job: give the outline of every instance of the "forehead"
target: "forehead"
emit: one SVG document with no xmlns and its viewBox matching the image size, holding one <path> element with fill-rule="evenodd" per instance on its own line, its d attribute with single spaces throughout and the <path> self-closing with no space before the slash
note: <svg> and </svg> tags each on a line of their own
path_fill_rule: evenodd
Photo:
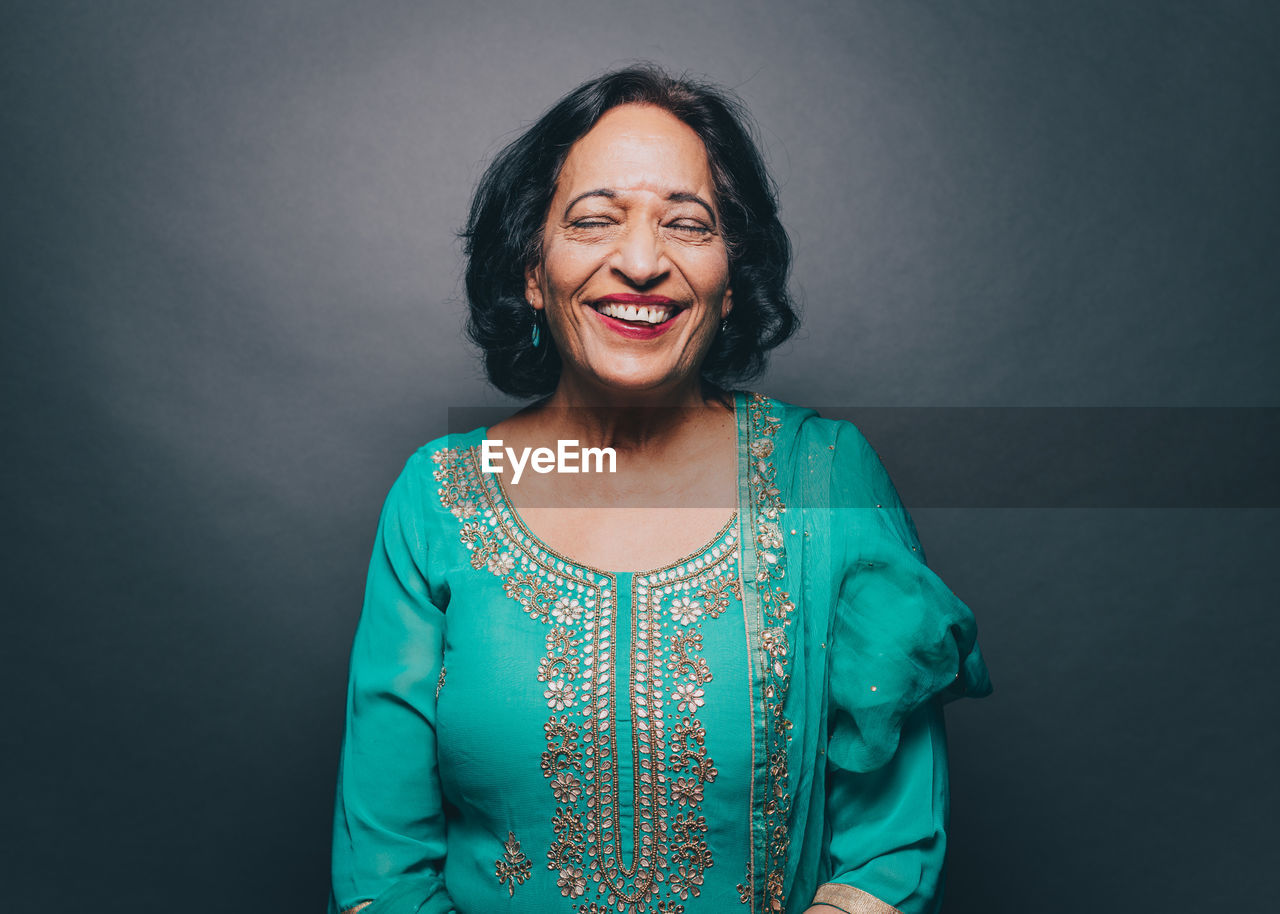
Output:
<svg viewBox="0 0 1280 914">
<path fill-rule="evenodd" d="M 571 195 L 587 189 L 604 188 L 618 191 L 647 190 L 664 193 L 676 190 L 711 193 L 712 179 L 704 145 L 694 130 L 664 109 L 650 105 L 626 104 L 607 111 L 591 130 L 574 144 L 564 162 L 557 188 L 557 196 Z"/>
</svg>

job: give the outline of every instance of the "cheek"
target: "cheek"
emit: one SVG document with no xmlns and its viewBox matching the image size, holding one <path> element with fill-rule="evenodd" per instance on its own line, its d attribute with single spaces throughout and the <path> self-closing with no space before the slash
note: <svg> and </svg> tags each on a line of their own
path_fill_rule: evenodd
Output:
<svg viewBox="0 0 1280 914">
<path fill-rule="evenodd" d="M 591 251 L 577 247 L 562 245 L 551 245 L 545 255 L 544 266 L 547 285 L 550 290 L 563 295 L 575 290 L 597 269 L 599 257 Z"/>
<path fill-rule="evenodd" d="M 727 258 L 720 252 L 707 252 L 707 255 L 690 264 L 691 281 L 697 284 L 699 292 L 706 296 L 722 296 L 729 284 L 729 268 Z"/>
</svg>

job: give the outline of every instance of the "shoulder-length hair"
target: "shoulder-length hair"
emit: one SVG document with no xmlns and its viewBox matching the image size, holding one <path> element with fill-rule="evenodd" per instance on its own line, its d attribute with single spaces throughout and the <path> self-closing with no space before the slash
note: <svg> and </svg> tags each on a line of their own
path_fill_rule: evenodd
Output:
<svg viewBox="0 0 1280 914">
<path fill-rule="evenodd" d="M 561 99 L 530 128 L 504 148 L 486 170 L 475 192 L 463 237 L 467 261 L 465 283 L 469 307 L 467 335 L 481 349 L 488 378 L 500 391 L 522 398 L 545 396 L 555 389 L 562 365 L 544 321 L 525 299 L 525 270 L 541 260 L 544 223 L 561 169 L 571 146 L 591 129 L 607 111 L 622 104 L 639 103 L 661 106 L 696 132 L 704 144 L 712 174 L 729 261 L 734 306 L 725 326 L 717 333 L 701 368 L 704 381 L 725 389 L 758 375 L 765 368 L 767 352 L 791 336 L 799 322 L 787 286 L 791 257 L 790 239 L 778 218 L 776 188 L 750 132 L 750 120 L 742 104 L 719 89 L 684 76 L 676 78 L 650 63 L 613 71 L 586 82 Z M 538 345 L 532 341 L 534 326 L 540 326 Z"/>
</svg>

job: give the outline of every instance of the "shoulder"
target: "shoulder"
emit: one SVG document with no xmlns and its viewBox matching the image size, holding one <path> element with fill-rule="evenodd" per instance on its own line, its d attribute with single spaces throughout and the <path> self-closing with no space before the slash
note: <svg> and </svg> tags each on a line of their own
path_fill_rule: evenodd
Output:
<svg viewBox="0 0 1280 914">
<path fill-rule="evenodd" d="M 772 459 L 791 470 L 782 477 L 790 480 L 792 501 L 809 507 L 841 510 L 839 527 L 849 536 L 864 541 L 886 537 L 905 545 L 923 559 L 916 528 L 876 450 L 857 426 L 847 419 L 823 417 L 815 409 L 797 406 L 772 398 L 748 395 L 748 403 L 772 416 L 777 425 L 772 448 Z"/>
<path fill-rule="evenodd" d="M 432 472 L 434 468 L 457 460 L 469 448 L 480 443 L 486 435 L 486 429 L 481 427 L 460 433 L 449 433 L 428 441 L 411 454 L 406 463 L 406 469 Z"/>
<path fill-rule="evenodd" d="M 452 515 L 457 516 L 475 489 L 466 455 L 468 450 L 484 437 L 484 429 L 475 429 L 469 432 L 446 434 L 425 443 L 409 456 L 391 487 L 387 500 L 387 510 L 392 510 L 404 517 L 413 516 L 426 523 L 438 522 Z"/>
<path fill-rule="evenodd" d="M 782 456 L 813 462 L 828 472 L 833 484 L 881 489 L 888 483 L 888 475 L 878 454 L 856 424 L 848 419 L 823 417 L 815 408 L 801 406 L 756 393 L 747 393 L 745 397 L 750 421 L 758 433 L 766 423 L 771 425 L 778 444 L 788 449 Z"/>
<path fill-rule="evenodd" d="M 487 433 L 485 428 L 478 428 L 462 433 L 449 433 L 428 441 L 411 454 L 405 464 L 402 475 L 418 479 L 437 480 L 452 467 L 459 465 L 470 448 L 481 443 Z"/>
<path fill-rule="evenodd" d="M 796 404 L 756 392 L 747 391 L 742 393 L 747 407 L 749 420 L 758 421 L 763 417 L 771 417 L 770 420 L 786 428 L 795 430 L 805 441 L 820 444 L 833 444 L 838 437 L 844 440 L 845 446 L 861 451 L 871 449 L 865 437 L 852 421 L 842 418 L 826 418 L 815 408 Z"/>
</svg>

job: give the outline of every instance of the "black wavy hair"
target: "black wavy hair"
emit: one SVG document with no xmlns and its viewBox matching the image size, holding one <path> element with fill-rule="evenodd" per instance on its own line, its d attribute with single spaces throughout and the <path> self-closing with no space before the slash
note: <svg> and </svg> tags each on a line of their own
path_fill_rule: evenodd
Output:
<svg viewBox="0 0 1280 914">
<path fill-rule="evenodd" d="M 799 322 L 787 285 L 791 259 L 790 239 L 778 218 L 776 188 L 750 132 L 750 119 L 741 103 L 715 87 L 685 76 L 673 77 L 654 64 L 643 63 L 604 74 L 574 89 L 499 153 L 479 182 L 462 237 L 467 261 L 465 283 L 469 309 L 467 336 L 481 349 L 488 379 L 502 392 L 523 398 L 546 396 L 555 389 L 562 365 L 541 313 L 530 307 L 525 297 L 525 269 L 541 259 L 543 225 L 567 151 L 612 108 L 629 103 L 651 104 L 665 109 L 696 132 L 705 145 L 721 217 L 721 228 L 728 251 L 734 306 L 725 326 L 717 333 L 701 368 L 703 380 L 724 390 L 758 375 L 766 365 L 768 351 L 790 337 Z M 539 345 L 531 342 L 535 321 L 539 327 Z"/>
</svg>

